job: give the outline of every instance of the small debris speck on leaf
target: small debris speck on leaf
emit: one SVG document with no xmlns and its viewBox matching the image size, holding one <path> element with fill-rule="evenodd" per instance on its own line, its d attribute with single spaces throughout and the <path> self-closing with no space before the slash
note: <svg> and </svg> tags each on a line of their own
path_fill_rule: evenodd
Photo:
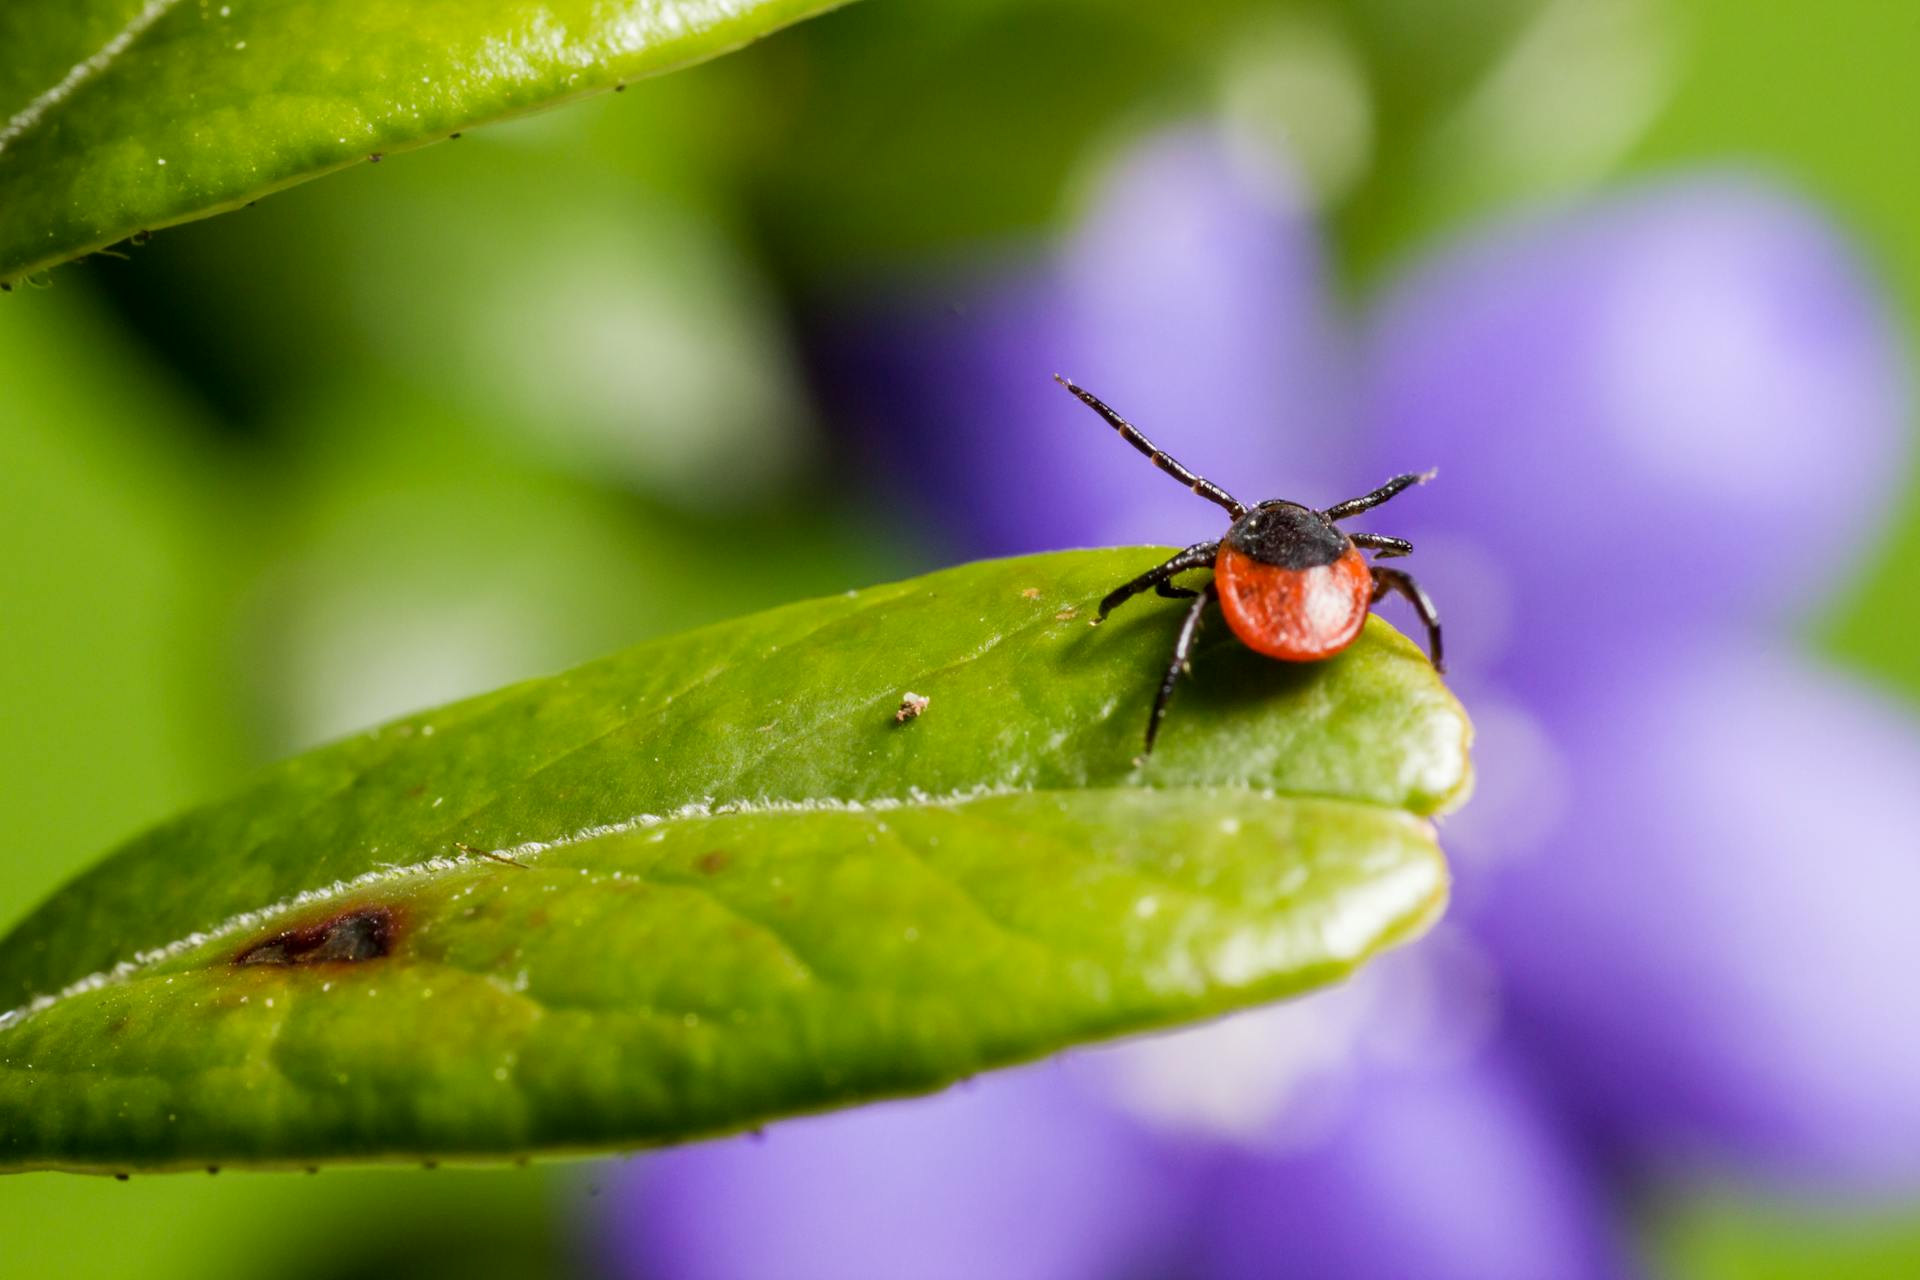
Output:
<svg viewBox="0 0 1920 1280">
<path fill-rule="evenodd" d="M 896 723 L 904 723 L 920 716 L 930 704 L 930 697 L 907 691 L 902 697 L 894 717 Z"/>
</svg>

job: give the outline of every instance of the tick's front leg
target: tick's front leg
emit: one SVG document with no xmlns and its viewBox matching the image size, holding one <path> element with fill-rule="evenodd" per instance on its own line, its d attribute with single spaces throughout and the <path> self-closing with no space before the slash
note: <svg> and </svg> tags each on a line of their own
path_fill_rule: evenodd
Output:
<svg viewBox="0 0 1920 1280">
<path fill-rule="evenodd" d="M 1146 734 L 1145 754 L 1151 753 L 1174 690 L 1182 673 L 1190 674 L 1190 656 L 1198 635 L 1203 611 L 1209 602 L 1218 598 L 1216 588 L 1210 583 L 1203 593 L 1196 593 L 1197 597 L 1187 611 L 1178 634 L 1172 657 L 1155 700 Z"/>
<path fill-rule="evenodd" d="M 1181 573 L 1211 566 L 1218 555 L 1218 540 L 1190 546 L 1165 562 L 1108 594 L 1100 603 L 1095 622 L 1103 621 L 1112 610 L 1134 596 L 1150 589 L 1159 589 L 1163 595 L 1182 591 L 1171 586 L 1170 579 Z"/>
</svg>

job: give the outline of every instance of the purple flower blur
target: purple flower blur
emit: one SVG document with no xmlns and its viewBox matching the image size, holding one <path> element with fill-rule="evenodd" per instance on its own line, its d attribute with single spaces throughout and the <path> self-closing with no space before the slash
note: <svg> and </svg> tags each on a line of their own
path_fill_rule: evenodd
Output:
<svg viewBox="0 0 1920 1280">
<path fill-rule="evenodd" d="M 1920 961 L 1905 905 L 1918 893 L 1920 727 L 1773 635 L 1868 542 L 1904 470 L 1906 386 L 1887 316 L 1845 248 L 1814 212 L 1748 180 L 1692 180 L 1480 234 L 1390 288 L 1363 337 L 1334 310 L 1312 222 L 1272 175 L 1248 175 L 1205 135 L 1153 139 L 1129 158 L 1059 257 L 962 284 L 922 285 L 848 321 L 822 353 L 825 383 L 895 466 L 897 486 L 939 516 L 956 550 L 976 554 L 1114 541 L 1184 542 L 1217 528 L 1218 516 L 1101 433 L 1046 375 L 1076 375 L 1197 469 L 1241 494 L 1328 503 L 1396 471 L 1439 464 L 1441 480 L 1381 512 L 1371 526 L 1415 539 L 1418 571 L 1448 613 L 1458 686 L 1480 726 L 1480 795 L 1446 829 L 1460 879 L 1453 922 L 1337 991 L 1188 1032 L 1002 1074 L 936 1099 L 777 1126 L 762 1144 L 734 1139 L 652 1158 L 625 1181 L 602 1235 L 614 1270 L 669 1280 L 897 1277 L 1599 1277 L 1632 1274 L 1624 1193 L 1674 1171 L 1891 1193 L 1920 1187 L 1920 989 L 1903 979 Z"/>
<path fill-rule="evenodd" d="M 1920 1001 L 1910 977 L 1920 959 L 1909 906 L 1920 896 L 1913 832 L 1920 831 L 1920 740 L 1910 716 L 1894 711 L 1835 673 L 1750 635 L 1702 632 L 1605 688 L 1580 691 L 1546 712 L 1577 783 L 1570 816 L 1544 850 L 1497 878 L 1477 923 L 1500 961 L 1516 1027 L 1565 1099 L 1637 1165 L 1725 1166 L 1804 1189 L 1895 1188 L 1920 1184 Z"/>
<path fill-rule="evenodd" d="M 1474 564 L 1496 563 L 1511 595 L 1505 656 L 1467 629 L 1468 649 L 1511 678 L 1555 680 L 1534 656 L 1564 644 L 1586 653 L 1660 641 L 1700 621 L 1773 621 L 1817 603 L 1879 525 L 1905 477 L 1906 395 L 1896 335 L 1871 288 L 1831 228 L 1798 202 L 1749 180 L 1713 178 L 1676 182 L 1584 210 L 1492 231 L 1416 273 L 1385 300 L 1370 341 L 1368 440 L 1375 467 L 1431 458 L 1447 478 L 1394 517 L 1411 538 L 1426 532 Z"/>
<path fill-rule="evenodd" d="M 1018 1071 L 951 1092 L 938 1106 L 895 1103 L 787 1125 L 761 1143 L 734 1141 L 685 1149 L 653 1162 L 642 1173 L 632 1216 L 616 1221 L 617 1257 L 667 1259 L 666 1272 L 692 1280 L 729 1280 L 762 1275 L 791 1280 L 839 1280 L 862 1275 L 1046 1280 L 1050 1277 L 1121 1275 L 1165 1246 L 1178 1226 L 1175 1197 L 1161 1195 L 1157 1154 L 1147 1135 L 1121 1123 L 1093 1097 L 1053 1071 Z"/>
</svg>

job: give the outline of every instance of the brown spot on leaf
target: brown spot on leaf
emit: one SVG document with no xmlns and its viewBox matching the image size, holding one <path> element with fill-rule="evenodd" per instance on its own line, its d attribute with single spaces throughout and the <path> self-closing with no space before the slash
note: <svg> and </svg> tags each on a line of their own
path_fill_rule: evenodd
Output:
<svg viewBox="0 0 1920 1280">
<path fill-rule="evenodd" d="M 250 944 L 233 958 L 236 966 L 267 965 L 285 966 L 360 962 L 384 957 L 392 951 L 397 931 L 395 913 L 386 906 L 364 906 L 342 912 L 315 923 L 285 930 Z"/>
<path fill-rule="evenodd" d="M 725 850 L 712 850 L 701 855 L 695 862 L 699 871 L 707 875 L 714 875 L 725 869 L 731 863 L 731 856 Z"/>
<path fill-rule="evenodd" d="M 1041 588 L 1033 587 L 1028 587 L 1021 592 L 1022 599 L 1035 600 L 1041 598 L 1042 594 Z"/>
</svg>

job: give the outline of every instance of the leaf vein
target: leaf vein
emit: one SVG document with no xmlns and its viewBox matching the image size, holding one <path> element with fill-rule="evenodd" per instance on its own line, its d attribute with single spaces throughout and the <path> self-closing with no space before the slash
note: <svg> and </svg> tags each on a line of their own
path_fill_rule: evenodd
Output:
<svg viewBox="0 0 1920 1280">
<path fill-rule="evenodd" d="M 811 981 L 826 987 L 846 987 L 845 983 L 830 978 L 818 963 L 807 955 L 793 938 L 773 924 L 741 908 L 709 885 L 690 879 L 662 875 L 652 870 L 642 873 L 644 882 L 657 888 L 683 890 L 719 908 L 725 915 L 746 925 L 775 942 L 790 961 Z"/>
<path fill-rule="evenodd" d="M 96 52 L 73 66 L 62 79 L 29 102 L 0 128 L 0 154 L 42 121 L 48 113 L 90 81 L 106 71 L 121 54 L 178 4 L 178 0 L 148 0 L 142 8 Z"/>
<path fill-rule="evenodd" d="M 1054 956 L 1059 950 L 1052 942 L 1018 928 L 990 909 L 979 895 L 950 871 L 932 861 L 917 847 L 881 819 L 879 815 L 870 815 L 876 830 L 910 861 L 922 869 L 937 883 L 946 888 L 978 917 L 1000 934 Z"/>
</svg>

